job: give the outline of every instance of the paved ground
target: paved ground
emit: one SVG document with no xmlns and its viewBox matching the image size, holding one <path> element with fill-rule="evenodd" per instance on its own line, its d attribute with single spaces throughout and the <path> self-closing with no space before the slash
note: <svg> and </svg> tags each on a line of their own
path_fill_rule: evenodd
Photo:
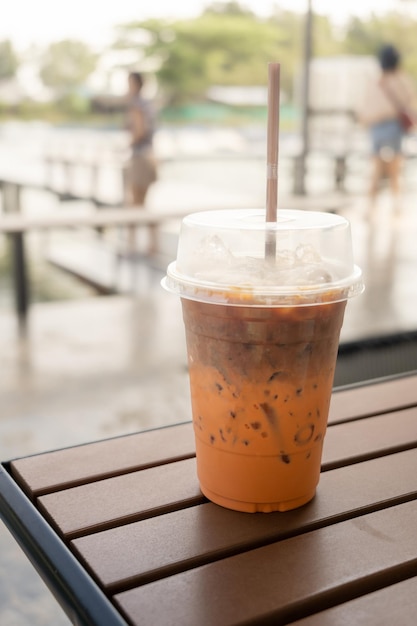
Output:
<svg viewBox="0 0 417 626">
<path fill-rule="evenodd" d="M 0 312 L 0 330 L 2 373 L 0 380 L 0 458 L 4 459 L 189 419 L 190 412 L 184 341 L 180 308 L 176 298 L 164 292 L 158 284 L 163 272 L 141 267 L 141 286 L 134 296 L 93 297 L 71 301 L 36 304 L 31 310 L 27 337 L 20 337 L 12 310 Z M 402 330 L 417 329 L 417 283 L 416 278 L 417 246 L 417 214 L 413 196 L 409 195 L 405 200 L 402 212 L 393 216 L 387 196 L 382 196 L 380 206 L 370 220 L 363 198 L 354 200 L 344 212 L 351 219 L 357 263 L 363 267 L 367 288 L 365 294 L 348 305 L 342 341 Z M 68 623 L 63 613 L 3 526 L 0 524 L 0 625 L 5 626 L 58 626 Z"/>
<path fill-rule="evenodd" d="M 189 397 L 182 329 L 177 301 L 155 287 L 155 292 L 144 298 L 113 297 L 34 306 L 31 314 L 28 338 L 18 339 L 13 315 L 0 315 L 0 336 L 2 340 L 2 375 L 0 385 L 1 407 L 0 430 L 0 454 L 2 459 L 190 419 Z M 5 626 L 58 626 L 67 622 L 61 610 L 5 528 L 0 523 L 0 625 Z"/>
</svg>

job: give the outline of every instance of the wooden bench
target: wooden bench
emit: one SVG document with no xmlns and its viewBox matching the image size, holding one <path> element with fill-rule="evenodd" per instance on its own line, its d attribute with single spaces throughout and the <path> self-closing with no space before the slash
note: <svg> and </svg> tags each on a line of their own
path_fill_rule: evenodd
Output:
<svg viewBox="0 0 417 626">
<path fill-rule="evenodd" d="M 153 212 L 138 208 L 131 208 L 121 207 L 110 209 L 97 209 L 83 212 L 65 211 L 59 211 L 46 215 L 27 216 L 21 213 L 15 213 L 0 215 L 0 233 L 10 237 L 12 244 L 13 272 L 16 311 L 21 323 L 25 324 L 29 306 L 29 285 L 27 269 L 24 238 L 26 234 L 35 231 L 46 231 L 50 230 L 88 228 L 92 229 L 121 227 L 126 228 L 148 228 L 157 227 L 166 222 L 175 219 L 181 219 L 189 211 L 164 212 Z"/>
<path fill-rule="evenodd" d="M 247 514 L 226 510 L 207 501 L 200 492 L 195 471 L 194 444 L 191 422 L 20 459 L 0 465 L 0 514 L 74 623 L 91 625 L 225 626 L 249 624 L 296 624 L 300 626 L 347 624 L 414 624 L 417 606 L 417 373 L 368 385 L 339 390 L 333 394 L 320 483 L 316 498 L 304 507 L 287 513 Z"/>
<path fill-rule="evenodd" d="M 82 212 L 70 210 L 61 210 L 45 215 L 26 215 L 20 211 L 20 204 L 17 210 L 0 214 L 0 234 L 8 235 L 12 242 L 13 274 L 16 311 L 20 322 L 24 327 L 29 307 L 29 283 L 27 269 L 24 238 L 26 234 L 35 231 L 45 231 L 63 229 L 89 228 L 94 229 L 121 227 L 126 228 L 154 228 L 172 220 L 181 219 L 191 211 L 189 209 L 170 211 L 151 211 L 140 208 L 132 208 L 120 207 L 86 210 Z M 290 196 L 282 199 L 282 208 L 336 212 L 346 206 L 349 202 L 348 198 L 337 195 L 327 195 L 323 197 L 319 196 L 300 197 Z"/>
<path fill-rule="evenodd" d="M 13 176 L 9 175 L 0 174 L 0 189 L 2 190 L 3 200 L 7 204 L 15 205 L 20 203 L 19 197 L 22 190 L 27 189 L 47 192 L 55 196 L 60 202 L 71 201 L 89 201 L 96 207 L 116 207 L 120 203 L 113 200 L 100 198 L 97 182 L 98 176 L 99 164 L 95 162 L 82 161 L 79 159 L 73 160 L 63 157 L 59 159 L 46 159 L 47 170 L 44 177 L 35 176 L 31 177 L 23 177 L 16 173 Z M 73 170 L 80 166 L 90 168 L 91 189 L 83 192 L 79 192 L 74 188 L 73 179 Z M 52 184 L 51 167 L 55 162 L 61 166 L 64 173 L 64 183 L 60 188 Z M 121 187 L 123 186 L 123 167 L 119 167 L 120 171 Z"/>
</svg>

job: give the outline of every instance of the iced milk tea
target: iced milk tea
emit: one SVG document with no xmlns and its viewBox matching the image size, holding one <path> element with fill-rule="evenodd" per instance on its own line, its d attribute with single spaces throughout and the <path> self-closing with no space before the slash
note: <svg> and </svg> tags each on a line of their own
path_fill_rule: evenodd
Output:
<svg viewBox="0 0 417 626">
<path fill-rule="evenodd" d="M 300 306 L 262 307 L 227 304 L 221 305 L 182 299 L 187 342 L 194 428 L 196 440 L 198 476 L 203 493 L 211 500 L 226 507 L 248 512 L 277 510 L 283 511 L 300 506 L 313 498 L 319 478 L 323 439 L 325 434 L 340 333 L 346 301 L 320 303 Z"/>
<path fill-rule="evenodd" d="M 349 221 L 340 216 L 312 211 L 279 210 L 276 222 L 267 221 L 264 209 L 232 209 L 191 214 L 182 220 L 176 260 L 169 265 L 163 286 L 181 298 L 186 334 L 198 474 L 202 490 L 209 499 L 223 506 L 247 512 L 294 509 L 313 499 L 319 479 L 323 440 L 325 435 L 340 333 L 347 300 L 363 291 L 362 271 L 354 263 Z"/>
</svg>

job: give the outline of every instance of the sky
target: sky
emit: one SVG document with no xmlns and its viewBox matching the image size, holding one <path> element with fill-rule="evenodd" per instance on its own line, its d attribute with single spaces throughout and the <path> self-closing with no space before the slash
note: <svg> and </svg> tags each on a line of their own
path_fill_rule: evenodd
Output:
<svg viewBox="0 0 417 626">
<path fill-rule="evenodd" d="M 152 0 L 148 2 L 141 0 L 112 0 L 99 3 L 95 0 L 70 0 L 66 3 L 55 0 L 11 0 L 2 12 L 0 23 L 0 39 L 10 39 L 19 50 L 23 50 L 33 44 L 42 46 L 66 38 L 74 38 L 83 40 L 98 48 L 112 42 L 113 27 L 120 23 L 143 20 L 150 17 L 169 18 L 196 17 L 206 6 L 211 4 L 210 0 Z M 392 9 L 401 9 L 415 5 L 414 11 L 417 15 L 417 1 L 395 0 L 312 0 L 313 10 L 325 14 L 340 23 L 350 15 L 364 16 L 372 11 L 383 12 Z M 274 5 L 302 12 L 306 10 L 308 0 L 244 0 L 240 2 L 259 15 L 268 15 L 272 12 Z"/>
</svg>

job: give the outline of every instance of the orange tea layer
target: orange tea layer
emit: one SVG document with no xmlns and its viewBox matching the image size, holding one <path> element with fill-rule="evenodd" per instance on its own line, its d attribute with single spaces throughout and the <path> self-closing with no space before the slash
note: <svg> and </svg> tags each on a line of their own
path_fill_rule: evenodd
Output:
<svg viewBox="0 0 417 626">
<path fill-rule="evenodd" d="M 291 464 L 293 455 L 306 451 L 321 443 L 325 433 L 339 339 L 346 302 L 325 303 L 308 306 L 271 308 L 248 306 L 215 305 L 183 299 L 182 303 L 187 339 L 194 427 L 197 438 L 209 446 L 243 455 L 275 455 L 285 465 Z"/>
</svg>

